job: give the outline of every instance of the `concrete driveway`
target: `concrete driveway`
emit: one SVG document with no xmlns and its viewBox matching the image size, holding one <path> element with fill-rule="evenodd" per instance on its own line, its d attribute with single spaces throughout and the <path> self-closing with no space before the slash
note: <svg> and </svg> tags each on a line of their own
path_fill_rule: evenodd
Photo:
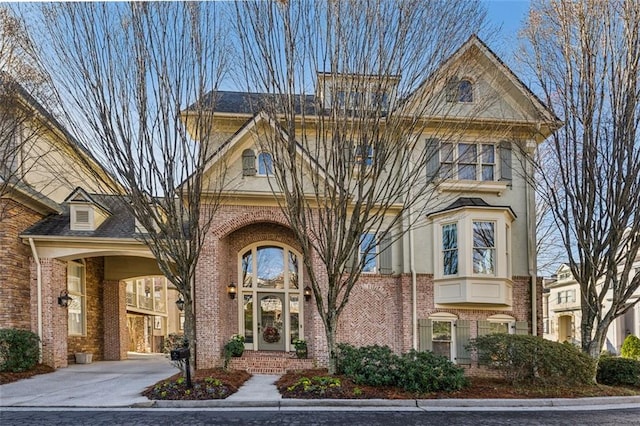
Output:
<svg viewBox="0 0 640 426">
<path fill-rule="evenodd" d="M 43 407 L 124 407 L 137 403 L 148 402 L 147 398 L 139 395 L 145 388 L 178 372 L 165 356 L 157 354 L 130 354 L 128 360 L 120 361 L 101 361 L 90 364 L 73 364 L 66 368 L 61 368 L 50 374 L 38 375 L 31 378 L 0 386 L 0 406 Z"/>
</svg>

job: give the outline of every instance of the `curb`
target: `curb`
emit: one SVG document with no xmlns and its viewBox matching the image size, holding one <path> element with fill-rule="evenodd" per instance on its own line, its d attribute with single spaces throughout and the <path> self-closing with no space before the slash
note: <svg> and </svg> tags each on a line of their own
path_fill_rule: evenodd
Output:
<svg viewBox="0 0 640 426">
<path fill-rule="evenodd" d="M 159 400 L 142 403 L 133 404 L 131 408 L 266 408 L 339 407 L 386 408 L 390 407 L 427 409 L 432 408 L 514 408 L 587 407 L 619 405 L 637 405 L 640 409 L 640 396 L 614 397 L 565 398 L 525 399 L 425 399 L 415 400 L 411 399 L 403 400 L 369 399 L 284 399 L 267 401 L 259 400 L 232 401 L 226 400 L 199 400 L 195 401 L 181 400 Z"/>
</svg>

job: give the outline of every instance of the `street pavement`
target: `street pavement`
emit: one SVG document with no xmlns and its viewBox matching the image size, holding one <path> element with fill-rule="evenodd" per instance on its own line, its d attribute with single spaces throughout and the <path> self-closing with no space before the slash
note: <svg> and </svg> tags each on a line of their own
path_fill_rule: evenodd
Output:
<svg viewBox="0 0 640 426">
<path fill-rule="evenodd" d="M 151 401 L 140 394 L 145 388 L 173 375 L 178 371 L 167 358 L 161 355 L 129 354 L 129 359 L 122 361 L 102 361 L 89 364 L 75 364 L 52 372 L 0 386 L 0 411 L 23 407 L 58 408 L 62 407 L 91 408 L 154 408 L 159 410 L 175 408 L 194 409 L 258 409 L 263 408 L 273 410 L 375 410 L 466 411 L 497 410 L 587 410 L 640 409 L 640 396 L 566 399 L 501 399 L 473 400 L 465 399 L 385 400 L 316 400 L 282 399 L 275 385 L 278 376 L 255 375 L 233 395 L 224 400 L 190 401 Z"/>
</svg>

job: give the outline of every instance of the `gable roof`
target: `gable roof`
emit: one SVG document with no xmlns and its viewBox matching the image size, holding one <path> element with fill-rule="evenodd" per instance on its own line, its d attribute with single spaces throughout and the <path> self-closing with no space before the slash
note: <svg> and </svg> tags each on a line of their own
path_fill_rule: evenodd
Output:
<svg viewBox="0 0 640 426">
<path fill-rule="evenodd" d="M 206 173 L 212 166 L 234 147 L 240 143 L 249 133 L 261 123 L 265 123 L 276 132 L 282 134 L 284 139 L 288 138 L 286 131 L 274 120 L 263 111 L 255 115 L 249 120 L 218 148 L 212 154 L 207 161 L 204 168 Z M 327 174 L 322 165 L 296 140 L 296 145 L 297 153 L 309 164 L 313 164 L 315 170 L 319 170 L 321 177 L 331 182 L 333 181 Z"/>
<path fill-rule="evenodd" d="M 476 49 L 519 91 L 524 97 L 530 101 L 535 110 L 539 115 L 539 119 L 547 124 L 551 131 L 561 126 L 562 122 L 522 81 L 478 36 L 474 34 L 443 63 L 434 73 L 427 77 L 405 101 L 409 101 L 427 86 L 433 84 L 443 79 L 442 77 L 447 75 L 446 71 L 451 68 L 464 57 L 463 56 L 474 49 Z"/>
</svg>

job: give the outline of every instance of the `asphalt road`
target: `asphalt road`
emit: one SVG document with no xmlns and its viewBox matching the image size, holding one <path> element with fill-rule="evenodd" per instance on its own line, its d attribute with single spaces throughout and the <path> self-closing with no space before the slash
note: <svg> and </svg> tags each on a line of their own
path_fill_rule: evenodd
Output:
<svg viewBox="0 0 640 426">
<path fill-rule="evenodd" d="M 417 425 L 436 425 L 440 426 L 455 425 L 469 426 L 488 425 L 620 425 L 640 425 L 640 409 L 628 409 L 597 411 L 564 410 L 550 411 L 468 411 L 426 412 L 417 410 L 405 411 L 390 410 L 386 411 L 294 411 L 272 410 L 249 411 L 154 409 L 139 410 L 121 409 L 99 410 L 87 410 L 69 409 L 34 411 L 27 409 L 9 409 L 3 408 L 0 412 L 0 422 L 3 426 L 20 425 L 159 425 L 301 425 L 309 426 L 332 425 L 402 426 Z"/>
</svg>

